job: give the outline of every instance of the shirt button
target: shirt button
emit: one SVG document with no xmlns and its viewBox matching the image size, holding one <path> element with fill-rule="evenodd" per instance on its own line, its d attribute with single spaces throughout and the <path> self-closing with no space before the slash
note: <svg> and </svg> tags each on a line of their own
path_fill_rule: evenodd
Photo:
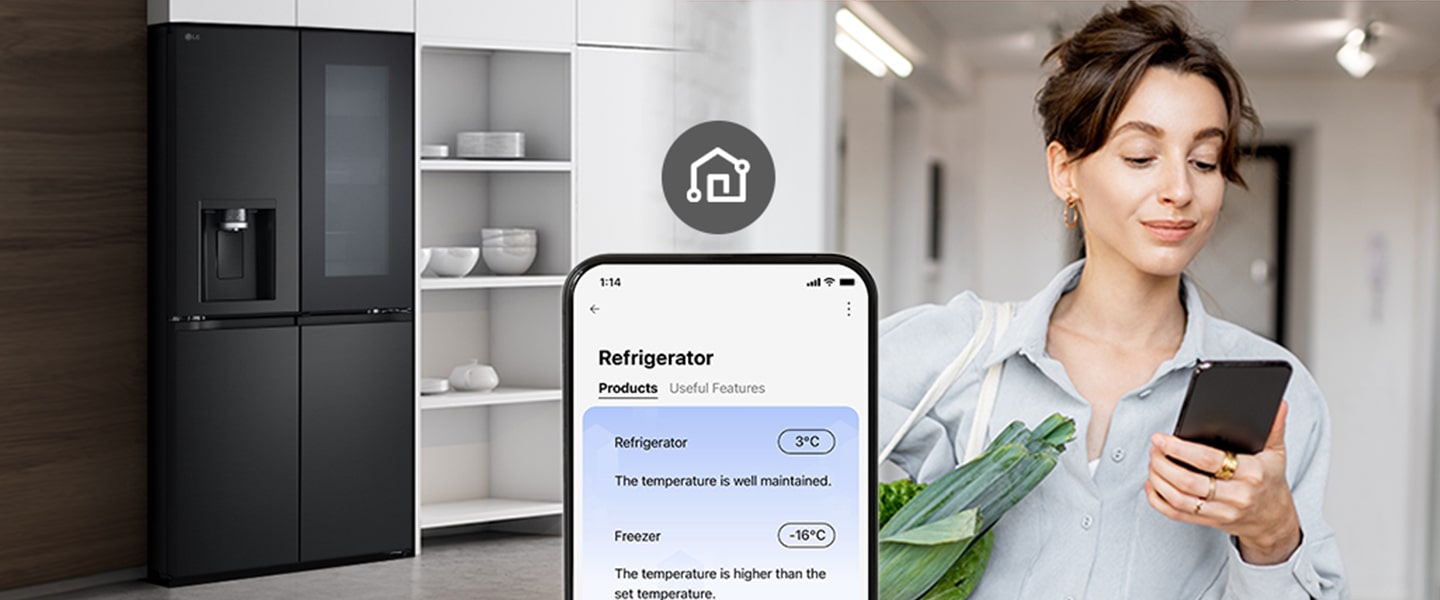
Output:
<svg viewBox="0 0 1440 600">
<path fill-rule="evenodd" d="M 1149 396 L 1154 390 L 1147 388 L 1138 393 L 1139 398 L 1145 398 Z"/>
<path fill-rule="evenodd" d="M 1124 460 L 1125 454 L 1123 448 L 1115 448 L 1112 452 L 1112 460 L 1118 463 Z"/>
<path fill-rule="evenodd" d="M 1082 519 L 1081 524 L 1083 529 L 1089 530 L 1093 524 L 1093 518 L 1089 515 L 1085 515 Z"/>
</svg>

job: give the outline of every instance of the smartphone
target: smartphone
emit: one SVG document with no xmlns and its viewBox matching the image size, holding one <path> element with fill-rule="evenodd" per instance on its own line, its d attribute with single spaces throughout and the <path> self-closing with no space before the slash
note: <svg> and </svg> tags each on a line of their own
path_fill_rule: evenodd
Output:
<svg viewBox="0 0 1440 600">
<path fill-rule="evenodd" d="M 572 600 L 806 598 L 877 599 L 876 526 L 876 300 L 874 281 L 859 263 L 841 255 L 602 255 L 586 260 L 570 273 L 564 290 L 565 550 L 565 598 Z"/>
<path fill-rule="evenodd" d="M 1225 360 L 1200 360 L 1194 369 L 1174 433 L 1177 437 L 1241 454 L 1255 454 L 1263 450 L 1293 370 L 1288 362 L 1281 360 L 1234 361 Z"/>
</svg>

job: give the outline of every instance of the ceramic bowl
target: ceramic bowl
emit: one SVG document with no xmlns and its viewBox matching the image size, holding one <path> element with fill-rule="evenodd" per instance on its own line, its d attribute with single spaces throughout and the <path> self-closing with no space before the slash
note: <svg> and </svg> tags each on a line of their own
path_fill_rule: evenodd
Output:
<svg viewBox="0 0 1440 600">
<path fill-rule="evenodd" d="M 465 391 L 489 392 L 499 385 L 498 375 L 492 366 L 479 364 L 478 359 L 473 359 L 467 364 L 459 365 L 453 368 L 449 381 L 451 387 L 456 390 Z"/>
<path fill-rule="evenodd" d="M 482 233 L 482 247 L 537 247 L 537 234 L 535 229 L 529 228 L 483 228 Z"/>
<path fill-rule="evenodd" d="M 416 266 L 416 273 L 423 273 L 428 267 L 432 252 L 432 248 L 421 248 L 418 260 Z"/>
<path fill-rule="evenodd" d="M 480 249 L 476 247 L 438 247 L 432 249 L 432 254 L 430 260 L 430 269 L 438 275 L 446 277 L 461 277 L 467 275 L 476 265 L 480 256 Z"/>
<path fill-rule="evenodd" d="M 516 275 L 524 273 L 532 264 L 536 256 L 536 247 L 483 247 L 483 256 L 486 266 L 496 274 L 509 275 Z"/>
</svg>

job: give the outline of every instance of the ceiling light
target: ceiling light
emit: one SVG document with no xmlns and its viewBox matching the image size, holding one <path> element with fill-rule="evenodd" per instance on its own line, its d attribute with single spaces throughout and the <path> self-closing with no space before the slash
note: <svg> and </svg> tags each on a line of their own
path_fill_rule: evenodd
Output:
<svg viewBox="0 0 1440 600">
<path fill-rule="evenodd" d="M 835 44 L 838 48 L 863 68 L 879 79 L 885 76 L 886 70 L 885 64 L 877 57 L 870 53 L 849 35 L 842 30 L 836 32 Z"/>
<path fill-rule="evenodd" d="M 1364 28 L 1355 28 L 1346 35 L 1344 45 L 1336 52 L 1336 61 L 1354 78 L 1359 79 L 1365 77 L 1376 64 L 1376 60 L 1369 48 L 1374 38 L 1368 25 Z"/>
<path fill-rule="evenodd" d="M 875 58 L 879 60 L 899 77 L 908 77 L 913 70 L 912 62 L 875 32 L 847 8 L 840 8 L 836 14 L 836 21 L 839 31 L 845 34 Z M 840 38 L 837 33 L 837 47 L 840 43 Z M 881 73 L 875 76 L 883 76 L 883 68 Z M 847 55 L 855 56 L 847 52 Z"/>
</svg>

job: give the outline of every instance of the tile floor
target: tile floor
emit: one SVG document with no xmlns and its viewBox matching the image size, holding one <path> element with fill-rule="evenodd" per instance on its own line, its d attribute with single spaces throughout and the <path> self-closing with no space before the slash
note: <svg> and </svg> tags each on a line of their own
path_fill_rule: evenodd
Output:
<svg viewBox="0 0 1440 600">
<path fill-rule="evenodd" d="M 169 589 L 142 582 L 122 583 L 45 597 L 49 600 L 253 600 L 329 599 L 362 600 L 558 600 L 562 596 L 563 548 L 561 537 L 486 532 L 462 536 L 425 539 L 423 553 L 419 557 Z"/>
</svg>

